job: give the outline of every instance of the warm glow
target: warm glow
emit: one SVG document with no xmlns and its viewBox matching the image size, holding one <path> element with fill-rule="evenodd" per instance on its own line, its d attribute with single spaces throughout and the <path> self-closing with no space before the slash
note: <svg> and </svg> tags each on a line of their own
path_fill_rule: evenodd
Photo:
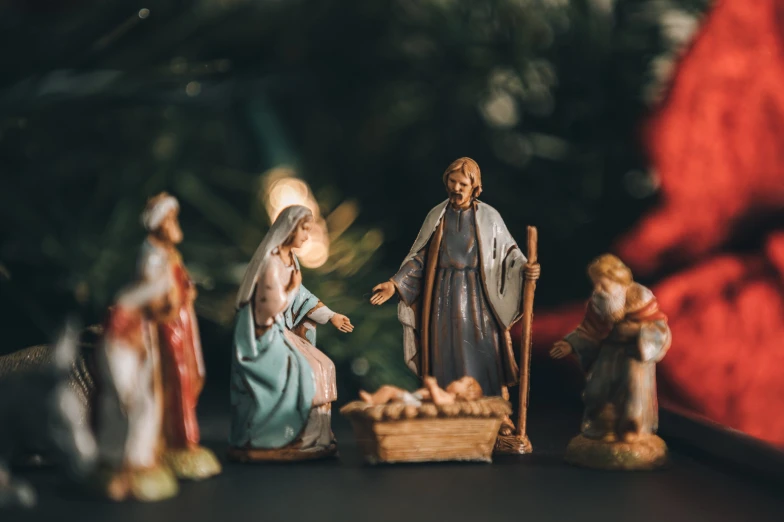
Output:
<svg viewBox="0 0 784 522">
<path fill-rule="evenodd" d="M 297 255 L 302 265 L 309 268 L 318 268 L 326 262 L 329 256 L 329 239 L 326 222 L 320 214 L 319 207 L 308 185 L 303 181 L 295 177 L 293 169 L 282 167 L 269 170 L 264 176 L 261 195 L 264 201 L 267 212 L 273 222 L 286 206 L 301 205 L 308 207 L 313 213 L 315 219 L 310 235 L 310 239 L 297 251 Z"/>
</svg>

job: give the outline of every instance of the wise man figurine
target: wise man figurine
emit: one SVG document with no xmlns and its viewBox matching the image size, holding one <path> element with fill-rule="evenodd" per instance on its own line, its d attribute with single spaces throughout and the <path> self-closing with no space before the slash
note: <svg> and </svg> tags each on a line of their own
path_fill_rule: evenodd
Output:
<svg viewBox="0 0 784 522">
<path fill-rule="evenodd" d="M 102 337 L 95 352 L 97 393 L 94 399 L 93 414 L 101 467 L 96 475 L 95 482 L 101 493 L 114 500 L 134 499 L 144 501 L 158 501 L 174 496 L 178 490 L 177 480 L 163 460 L 164 443 L 163 432 L 164 404 L 156 323 L 150 320 L 164 306 L 172 281 L 163 273 L 158 278 L 135 283 L 120 292 L 114 304 L 109 311 Z"/>
<path fill-rule="evenodd" d="M 585 317 L 578 328 L 553 345 L 549 355 L 557 359 L 575 353 L 587 375 L 583 398 L 585 406 L 581 433 L 569 443 L 565 459 L 573 464 L 604 469 L 652 469 L 665 464 L 667 451 L 664 441 L 655 435 L 658 424 L 658 408 L 655 374 L 655 364 L 663 359 L 671 344 L 671 334 L 665 314 L 659 310 L 656 298 L 650 290 L 634 281 L 630 270 L 617 256 L 605 253 L 588 266 L 588 275 L 595 288 L 586 307 Z"/>
<path fill-rule="evenodd" d="M 495 209 L 477 199 L 483 189 L 480 168 L 474 160 L 464 157 L 453 161 L 442 175 L 448 198 L 429 212 L 411 249 L 398 272 L 388 281 L 375 286 L 371 304 L 380 305 L 397 293 L 399 297 L 398 317 L 404 328 L 404 354 L 409 368 L 421 377 L 434 376 L 442 389 L 465 376 L 476 378 L 485 396 L 501 396 L 508 399 L 507 387 L 518 383 L 519 371 L 515 359 L 509 329 L 522 317 L 524 278 L 535 279 L 539 276 L 539 264 L 529 264 Z M 499 436 L 511 436 L 516 428 L 507 416 L 499 432 Z M 527 447 L 514 452 L 530 452 L 530 444 L 526 442 Z"/>
<path fill-rule="evenodd" d="M 172 279 L 165 301 L 165 305 L 158 310 L 154 318 L 157 328 L 157 340 L 160 352 L 164 401 L 163 429 L 165 444 L 165 459 L 178 478 L 199 479 L 220 473 L 220 464 L 211 451 L 199 445 L 200 435 L 196 412 L 197 401 L 204 384 L 205 370 L 197 321 L 194 309 L 196 290 L 176 247 L 184 238 L 178 221 L 179 203 L 174 197 L 164 192 L 150 199 L 142 215 L 142 222 L 149 234 L 143 244 L 138 264 L 139 275 L 142 280 L 155 280 L 162 276 Z"/>
</svg>

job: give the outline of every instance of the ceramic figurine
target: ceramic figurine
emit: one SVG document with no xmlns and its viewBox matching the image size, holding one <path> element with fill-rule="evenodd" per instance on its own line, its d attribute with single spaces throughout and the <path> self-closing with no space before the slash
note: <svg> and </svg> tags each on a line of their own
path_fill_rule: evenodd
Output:
<svg viewBox="0 0 784 522">
<path fill-rule="evenodd" d="M 114 306 L 110 309 L 103 336 L 95 353 L 98 389 L 94 410 L 99 456 L 101 466 L 94 482 L 103 494 L 114 500 L 134 499 L 144 501 L 160 500 L 174 496 L 178 490 L 177 481 L 169 467 L 163 463 L 163 395 L 159 349 L 156 343 L 156 324 L 150 320 L 166 305 L 165 300 L 173 281 L 161 273 L 156 279 L 151 279 L 132 285 L 120 293 Z"/>
<path fill-rule="evenodd" d="M 237 461 L 302 460 L 336 455 L 336 445 L 331 429 L 331 405 L 336 399 L 335 367 L 331 360 L 316 348 L 316 325 L 330 323 L 342 332 L 352 332 L 353 326 L 346 316 L 333 312 L 301 284 L 302 278 L 298 261 L 292 250 L 301 247 L 308 239 L 314 216 L 305 206 L 295 205 L 282 210 L 259 246 L 248 266 L 238 294 L 231 377 L 232 418 L 229 457 Z"/>
<path fill-rule="evenodd" d="M 496 210 L 477 199 L 482 190 L 481 174 L 477 163 L 469 158 L 460 158 L 448 166 L 442 177 L 449 198 L 430 211 L 409 253 L 398 272 L 390 280 L 375 286 L 371 304 L 380 305 L 396 294 L 399 298 L 398 315 L 404 329 L 404 353 L 408 366 L 421 377 L 434 376 L 441 387 L 464 376 L 471 376 L 478 381 L 485 395 L 508 397 L 507 387 L 516 384 L 522 375 L 521 394 L 527 402 L 528 342 L 523 343 L 522 366 L 515 361 L 509 329 L 526 314 L 529 334 L 533 293 L 524 305 L 523 293 L 526 279 L 532 283 L 538 278 L 540 268 L 533 255 L 530 262 L 519 248 Z M 511 453 L 526 453 L 532 450 L 524 429 L 516 430 L 510 418 L 504 418 L 499 435 L 506 442 L 497 449 Z M 523 405 L 520 417 L 525 418 Z"/>
<path fill-rule="evenodd" d="M 421 406 L 423 402 L 429 401 L 439 406 L 453 403 L 458 400 L 465 400 L 469 401 L 476 400 L 482 397 L 483 393 L 480 385 L 474 378 L 466 376 L 448 385 L 446 389 L 441 389 L 434 377 L 428 376 L 423 379 L 424 387 L 412 393 L 397 387 L 389 385 L 384 385 L 375 392 L 371 394 L 363 390 L 360 391 L 360 397 L 365 403 L 376 405 L 399 401 L 410 405 Z"/>
<path fill-rule="evenodd" d="M 665 443 L 655 434 L 658 422 L 658 408 L 655 379 L 655 364 L 662 360 L 671 344 L 671 335 L 666 316 L 658 309 L 657 300 L 649 289 L 633 281 L 631 270 L 616 256 L 604 253 L 588 266 L 588 275 L 594 286 L 593 293 L 587 305 L 585 317 L 577 329 L 555 344 L 550 352 L 552 357 L 561 358 L 574 353 L 588 375 L 583 397 L 585 408 L 580 435 L 571 440 L 566 452 L 566 460 L 573 464 L 602 469 L 653 469 L 666 463 L 667 449 Z"/>
<path fill-rule="evenodd" d="M 465 376 L 451 383 L 444 389 L 440 388 L 435 377 L 427 376 L 423 379 L 424 387 L 412 393 L 393 386 L 383 386 L 374 393 L 360 392 L 361 401 L 352 402 L 341 408 L 341 413 L 350 419 L 361 452 L 368 463 L 420 462 L 429 461 L 475 461 L 490 462 L 501 424 L 511 411 L 511 405 L 501 397 L 483 397 L 481 385 L 474 377 Z"/>
<path fill-rule="evenodd" d="M 183 235 L 178 221 L 179 205 L 177 200 L 166 193 L 162 193 L 149 200 L 142 215 L 142 222 L 149 234 L 142 247 L 138 265 L 140 280 L 150 282 L 165 278 L 171 281 L 166 297 L 152 318 L 156 326 L 156 336 L 160 354 L 164 413 L 163 430 L 165 444 L 164 458 L 177 477 L 188 479 L 202 479 L 221 473 L 220 464 L 211 451 L 199 445 L 200 435 L 196 412 L 196 405 L 204 383 L 205 371 L 198 325 L 193 305 L 196 297 L 196 289 L 187 272 L 176 246 L 182 241 Z"/>
<path fill-rule="evenodd" d="M 11 476 L 9 464 L 22 451 L 32 448 L 42 451 L 42 456 L 51 462 L 63 464 L 74 479 L 81 480 L 92 472 L 97 454 L 94 437 L 84 422 L 86 411 L 70 378 L 77 352 L 78 331 L 68 326 L 54 347 L 47 354 L 47 360 L 40 365 L 27 371 L 9 373 L 0 378 L 0 508 L 17 506 L 30 507 L 36 503 L 36 494 L 30 485 Z"/>
</svg>

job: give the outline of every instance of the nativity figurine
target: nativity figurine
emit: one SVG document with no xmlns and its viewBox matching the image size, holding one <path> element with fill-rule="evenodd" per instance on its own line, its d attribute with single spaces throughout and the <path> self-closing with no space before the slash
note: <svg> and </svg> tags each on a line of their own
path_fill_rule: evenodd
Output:
<svg viewBox="0 0 784 522">
<path fill-rule="evenodd" d="M 170 468 L 163 460 L 164 450 L 164 398 L 156 326 L 152 319 L 167 305 L 165 301 L 172 283 L 166 272 L 161 272 L 156 278 L 136 283 L 121 291 L 109 312 L 102 337 L 95 352 L 96 378 L 97 390 L 93 412 L 100 466 L 92 482 L 99 493 L 115 501 L 130 499 L 145 501 L 155 501 L 173 497 L 178 491 L 178 484 Z"/>
<path fill-rule="evenodd" d="M 163 419 L 164 459 L 178 478 L 199 480 L 221 473 L 220 463 L 210 450 L 200 445 L 200 434 L 196 408 L 205 380 L 205 370 L 198 324 L 194 308 L 196 288 L 185 267 L 177 246 L 184 237 L 178 220 L 179 204 L 176 198 L 164 192 L 149 200 L 142 215 L 142 222 L 148 234 L 141 250 L 138 266 L 140 280 L 149 282 L 164 277 L 171 281 L 162 306 L 158 307 L 152 319 L 156 326 L 156 341 L 160 357 L 164 415 Z"/>
<path fill-rule="evenodd" d="M 508 387 L 518 383 L 521 371 L 515 359 L 510 329 L 524 314 L 523 295 L 526 281 L 538 278 L 539 264 L 529 262 L 507 229 L 498 211 L 477 199 L 482 191 L 481 173 L 476 161 L 464 157 L 456 160 L 447 167 L 442 177 L 449 198 L 429 212 L 411 249 L 397 273 L 388 281 L 375 286 L 370 302 L 379 306 L 396 294 L 399 298 L 398 316 L 404 330 L 404 355 L 409 368 L 422 378 L 432 375 L 441 387 L 467 375 L 476 379 L 486 396 L 500 396 L 508 400 Z M 511 453 L 528 453 L 531 447 L 526 435 L 520 431 L 517 443 L 504 446 Z M 507 416 L 499 429 L 502 437 L 514 437 L 516 428 Z M 527 373 L 524 394 L 527 402 Z"/>
<path fill-rule="evenodd" d="M 371 464 L 438 461 L 468 461 L 491 462 L 501 424 L 511 411 L 511 403 L 499 396 L 485 397 L 479 382 L 474 377 L 464 376 L 441 388 L 434 376 L 424 376 L 422 388 L 412 392 L 390 385 L 381 386 L 375 393 L 360 391 L 360 400 L 349 403 L 340 410 L 351 421 L 360 451 L 367 462 Z"/>
<path fill-rule="evenodd" d="M 588 275 L 594 287 L 583 321 L 576 329 L 552 347 L 550 355 L 557 359 L 574 353 L 586 373 L 586 385 L 583 395 L 585 408 L 580 435 L 572 439 L 567 449 L 566 460 L 574 464 L 601 469 L 652 469 L 665 464 L 667 455 L 666 444 L 655 434 L 658 426 L 658 407 L 656 387 L 656 364 L 666 355 L 671 343 L 671 334 L 665 314 L 659 310 L 656 298 L 650 290 L 634 281 L 631 270 L 617 257 L 611 254 L 604 254 L 593 261 L 588 268 Z"/>
<path fill-rule="evenodd" d="M 350 333 L 354 327 L 347 316 L 333 312 L 303 285 L 299 262 L 293 250 L 301 247 L 307 241 L 314 222 L 313 214 L 306 206 L 294 205 L 286 208 L 277 217 L 249 263 L 237 296 L 230 392 L 232 413 L 229 458 L 240 461 L 289 461 L 322 458 L 336 455 L 337 447 L 331 428 L 331 407 L 337 396 L 334 363 L 316 347 L 316 324 L 331 324 L 341 332 Z"/>
<path fill-rule="evenodd" d="M 444 389 L 439 387 L 435 378 L 427 375 L 423 380 L 424 387 L 414 392 L 410 392 L 392 385 L 384 385 L 372 394 L 360 389 L 359 393 L 361 400 L 369 404 L 378 405 L 393 402 L 399 402 L 419 407 L 424 402 L 431 402 L 439 406 L 453 403 L 457 401 L 472 401 L 483 397 L 483 393 L 480 385 L 474 378 L 466 376 L 451 383 Z"/>
</svg>

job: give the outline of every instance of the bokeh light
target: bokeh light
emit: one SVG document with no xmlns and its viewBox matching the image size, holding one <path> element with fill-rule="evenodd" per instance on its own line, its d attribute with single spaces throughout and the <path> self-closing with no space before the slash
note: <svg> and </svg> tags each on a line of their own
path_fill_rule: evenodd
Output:
<svg viewBox="0 0 784 522">
<path fill-rule="evenodd" d="M 309 268 L 317 268 L 323 265 L 329 259 L 330 245 L 327 224 L 321 215 L 319 207 L 308 185 L 303 180 L 296 178 L 296 172 L 288 167 L 276 167 L 266 172 L 262 177 L 261 197 L 272 223 L 286 207 L 293 205 L 302 205 L 308 207 L 314 215 L 314 225 L 311 231 L 309 240 L 297 251 L 297 255 L 302 265 Z"/>
</svg>

